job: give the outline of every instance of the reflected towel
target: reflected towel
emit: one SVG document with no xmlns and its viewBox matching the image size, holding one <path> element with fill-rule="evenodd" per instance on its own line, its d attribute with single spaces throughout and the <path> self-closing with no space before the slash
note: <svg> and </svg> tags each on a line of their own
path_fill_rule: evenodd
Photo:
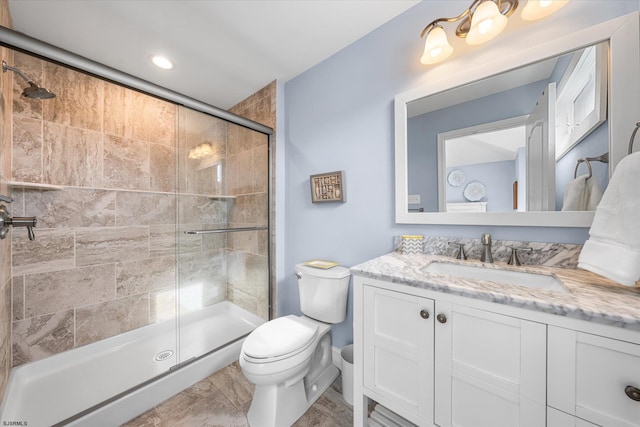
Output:
<svg viewBox="0 0 640 427">
<path fill-rule="evenodd" d="M 602 198 L 603 194 L 597 180 L 594 176 L 590 178 L 586 175 L 581 175 L 567 184 L 564 195 L 563 202 L 562 211 L 595 211 Z"/>
<path fill-rule="evenodd" d="M 633 286 L 640 278 L 640 192 L 637 187 L 640 180 L 640 151 L 626 157 L 619 163 L 596 211 L 592 225 L 589 232 L 590 236 L 583 247 L 579 259 L 579 267 L 601 275 L 624 285 Z"/>
</svg>

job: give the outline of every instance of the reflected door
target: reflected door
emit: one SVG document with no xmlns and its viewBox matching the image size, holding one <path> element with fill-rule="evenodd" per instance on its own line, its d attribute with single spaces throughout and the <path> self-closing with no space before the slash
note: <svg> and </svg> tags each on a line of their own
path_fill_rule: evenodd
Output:
<svg viewBox="0 0 640 427">
<path fill-rule="evenodd" d="M 527 148 L 527 180 L 526 184 L 527 198 L 527 211 L 542 211 L 555 210 L 555 112 L 556 85 L 554 81 L 547 85 L 526 122 Z"/>
</svg>

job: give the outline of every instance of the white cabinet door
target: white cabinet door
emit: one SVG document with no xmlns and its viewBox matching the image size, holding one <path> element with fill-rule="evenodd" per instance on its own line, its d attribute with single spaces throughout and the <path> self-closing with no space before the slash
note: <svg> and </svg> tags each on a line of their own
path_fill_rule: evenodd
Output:
<svg viewBox="0 0 640 427">
<path fill-rule="evenodd" d="M 596 425 L 583 420 L 550 407 L 547 407 L 547 427 L 597 427 Z"/>
<path fill-rule="evenodd" d="M 432 300 L 364 285 L 363 324 L 363 354 L 364 386 L 384 399 L 384 404 L 401 413 L 414 415 L 411 419 L 423 425 L 433 423 L 433 310 L 434 304 Z"/>
<path fill-rule="evenodd" d="M 441 427 L 515 427 L 519 426 L 536 427 L 544 426 L 546 421 L 546 325 L 470 308 L 436 301 L 435 346 L 435 423 Z"/>
<path fill-rule="evenodd" d="M 640 423 L 640 345 L 550 326 L 549 337 L 548 405 L 596 424 L 609 427 L 638 427 Z"/>
</svg>

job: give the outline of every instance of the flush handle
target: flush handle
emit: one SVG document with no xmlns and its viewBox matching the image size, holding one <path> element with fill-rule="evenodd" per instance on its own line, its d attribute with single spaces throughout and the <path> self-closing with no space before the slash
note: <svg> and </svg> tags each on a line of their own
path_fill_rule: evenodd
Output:
<svg viewBox="0 0 640 427">
<path fill-rule="evenodd" d="M 420 314 L 421 318 L 426 319 L 430 318 L 428 317 L 430 316 L 428 311 L 423 309 L 423 310 L 420 311 Z"/>
<path fill-rule="evenodd" d="M 628 397 L 633 400 L 636 401 L 640 402 L 640 389 L 630 385 L 626 385 L 625 392 Z"/>
</svg>

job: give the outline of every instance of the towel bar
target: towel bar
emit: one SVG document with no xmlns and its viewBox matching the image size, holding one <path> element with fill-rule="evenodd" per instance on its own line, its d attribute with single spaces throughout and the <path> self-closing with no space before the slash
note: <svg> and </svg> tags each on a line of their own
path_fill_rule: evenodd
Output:
<svg viewBox="0 0 640 427">
<path fill-rule="evenodd" d="M 577 174 L 579 166 L 582 163 L 586 163 L 586 164 L 588 168 L 589 174 L 587 178 L 588 179 L 592 177 L 592 168 L 590 163 L 589 160 L 581 158 L 582 159 L 578 159 L 577 162 L 574 172 L 574 179 L 577 178 Z"/>
<path fill-rule="evenodd" d="M 589 175 L 587 179 L 592 177 L 592 172 L 591 161 L 598 161 L 604 163 L 609 163 L 609 154 L 608 152 L 599 156 L 582 158 L 578 159 L 574 172 L 574 179 L 577 178 L 577 174 L 578 168 L 581 163 L 586 163 L 589 171 Z M 640 125 L 640 121 L 638 124 Z"/>
<path fill-rule="evenodd" d="M 628 154 L 632 154 L 633 150 L 633 146 L 635 137 L 637 132 L 640 127 L 640 122 L 637 122 L 635 127 L 631 135 L 630 142 L 629 140 Z"/>
<path fill-rule="evenodd" d="M 232 232 L 256 231 L 268 230 L 268 226 L 258 226 L 254 227 L 238 227 L 234 228 L 214 229 L 198 230 L 194 230 L 184 231 L 184 234 L 191 234 L 195 235 L 202 234 L 212 234 Z"/>
</svg>

